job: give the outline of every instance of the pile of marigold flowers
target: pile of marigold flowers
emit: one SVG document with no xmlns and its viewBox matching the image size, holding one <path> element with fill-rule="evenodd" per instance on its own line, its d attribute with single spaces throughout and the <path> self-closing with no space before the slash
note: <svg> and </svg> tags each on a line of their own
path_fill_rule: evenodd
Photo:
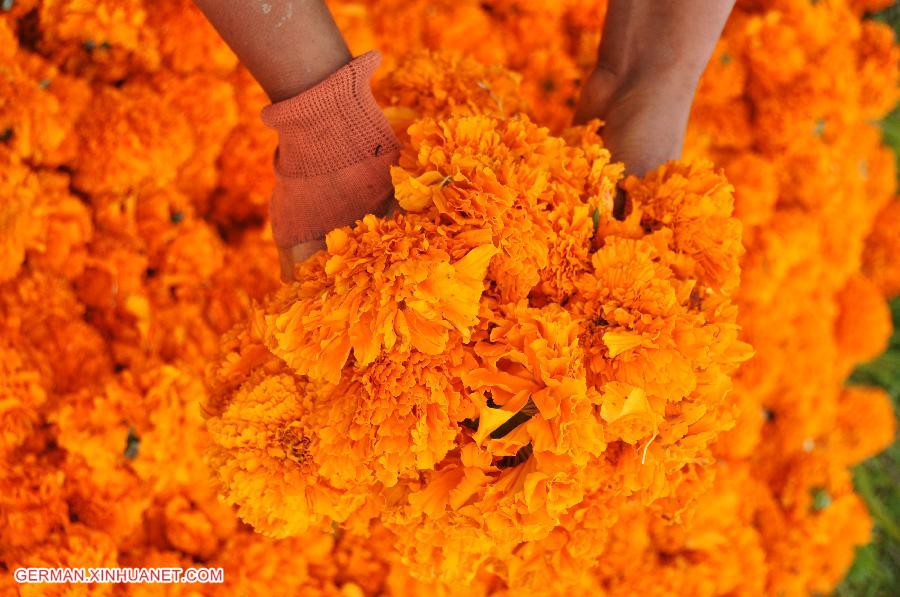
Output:
<svg viewBox="0 0 900 597">
<path fill-rule="evenodd" d="M 402 214 L 332 231 L 325 249 L 297 268 L 299 282 L 281 287 L 265 214 L 275 139 L 258 118 L 266 97 L 189 1 L 11 0 L 0 6 L 0 555 L 0 587 L 25 594 L 152 594 L 150 585 L 15 586 L 10 570 L 23 566 L 223 566 L 225 584 L 170 586 L 172 593 L 376 595 L 437 594 L 804 595 L 831 591 L 869 536 L 871 521 L 851 482 L 849 468 L 894 440 L 893 412 L 883 391 L 843 383 L 854 365 L 880 353 L 891 330 L 885 297 L 900 292 L 895 162 L 872 124 L 896 104 L 900 50 L 889 28 L 861 17 L 887 1 L 740 0 L 701 82 L 683 162 L 666 164 L 642 179 L 628 177 L 603 146 L 601 122 L 569 128 L 579 83 L 592 68 L 606 6 L 604 1 L 335 1 L 331 8 L 355 52 L 378 48 L 386 55 L 374 89 L 405 148 L 392 175 Z"/>
</svg>

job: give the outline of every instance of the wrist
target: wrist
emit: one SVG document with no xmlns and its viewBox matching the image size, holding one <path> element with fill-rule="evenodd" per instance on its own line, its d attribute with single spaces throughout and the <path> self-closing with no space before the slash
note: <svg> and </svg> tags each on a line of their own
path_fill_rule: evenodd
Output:
<svg viewBox="0 0 900 597">
<path fill-rule="evenodd" d="M 370 52 L 357 58 L 314 87 L 290 99 L 267 106 L 262 112 L 262 122 L 278 131 L 279 145 L 275 160 L 276 182 L 270 202 L 271 225 L 276 244 L 283 249 L 323 237 L 329 230 L 351 224 L 369 213 L 382 214 L 392 193 L 390 167 L 399 155 L 399 145 L 388 122 L 375 101 L 370 88 L 370 77 L 380 61 L 378 53 Z"/>
<path fill-rule="evenodd" d="M 636 80 L 656 80 L 676 91 L 685 87 L 695 86 L 703 72 L 735 0 L 668 0 L 664 2 L 649 0 L 610 0 L 598 55 L 597 69 L 613 74 L 624 87 Z"/>
<path fill-rule="evenodd" d="M 287 52 L 281 55 L 274 55 L 266 61 L 265 67 L 257 70 L 265 72 L 258 77 L 262 87 L 272 102 L 277 103 L 296 96 L 311 89 L 351 62 L 353 57 L 345 47 L 324 48 L 320 45 L 315 60 L 310 60 L 308 52 L 301 56 Z"/>
</svg>

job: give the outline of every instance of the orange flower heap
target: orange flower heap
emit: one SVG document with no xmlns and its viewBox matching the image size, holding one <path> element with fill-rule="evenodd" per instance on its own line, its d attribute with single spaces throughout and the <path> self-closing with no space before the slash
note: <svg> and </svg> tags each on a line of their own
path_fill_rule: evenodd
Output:
<svg viewBox="0 0 900 597">
<path fill-rule="evenodd" d="M 428 354 L 440 354 L 446 349 L 451 332 L 459 333 L 466 341 L 475 322 L 485 269 L 495 251 L 486 234 L 465 234 L 457 238 L 441 237 L 441 231 L 434 228 L 435 241 L 421 231 L 421 218 L 403 219 L 394 224 L 383 224 L 368 216 L 354 236 L 340 228 L 327 236 L 328 258 L 319 268 L 303 271 L 304 276 L 321 282 L 302 286 L 300 300 L 275 313 L 267 322 L 274 353 L 300 374 L 335 383 L 352 350 L 356 366 L 369 365 L 383 351 L 407 352 L 412 349 Z"/>
<path fill-rule="evenodd" d="M 474 102 L 428 101 L 436 80 L 426 75 L 402 83 L 426 85 L 422 94 L 395 94 L 398 104 L 411 97 L 414 114 L 436 108 L 444 118 L 423 117 L 408 127 L 409 142 L 392 173 L 399 203 L 409 213 L 382 221 L 373 216 L 327 235 L 327 249 L 297 268 L 298 282 L 275 293 L 226 344 L 207 409 L 215 445 L 213 456 L 225 496 L 255 528 L 275 536 L 295 535 L 334 521 L 359 531 L 374 516 L 397 535 L 397 545 L 418 577 L 469 582 L 482 570 L 491 570 L 511 586 L 539 590 L 539 578 L 510 564 L 510 554 L 518 547 L 581 531 L 581 518 L 573 513 L 590 496 L 597 504 L 617 498 L 657 502 L 660 514 L 683 510 L 702 485 L 686 492 L 678 479 L 694 477 L 693 463 L 710 458 L 708 443 L 732 421 L 723 403 L 734 367 L 750 354 L 737 337 L 730 297 L 739 276 L 740 226 L 731 217 L 731 187 L 707 166 L 670 165 L 642 182 L 631 180 L 631 215 L 622 222 L 613 216 L 613 193 L 621 173 L 596 135 L 583 127 L 556 138 L 523 115 L 491 117 L 477 113 Z M 589 567 L 599 551 L 573 548 L 570 555 Z M 451 89 L 458 85 L 449 71 L 440 80 Z M 611 517 L 593 531 L 602 534 L 616 519 Z M 570 266 L 549 271 L 564 258 Z M 516 81 L 493 71 L 494 80 Z"/>
<path fill-rule="evenodd" d="M 236 351 L 227 357 L 219 376 L 229 378 L 262 365 L 280 374 L 267 377 L 256 371 L 245 384 L 236 379 L 237 394 L 213 402 L 211 429 L 221 448 L 217 453 L 229 495 L 244 509 L 255 509 L 239 497 L 258 484 L 264 496 L 283 491 L 285 496 L 302 496 L 305 485 L 308 508 L 277 502 L 259 510 L 269 521 L 263 529 L 274 535 L 294 534 L 327 517 L 343 521 L 365 498 L 375 483 L 395 485 L 398 476 L 440 460 L 451 447 L 457 418 L 447 415 L 461 409 L 459 389 L 451 386 L 445 371 L 452 356 L 447 348 L 469 337 L 476 318 L 484 271 L 494 250 L 481 233 L 441 239 L 432 225 L 433 237 L 415 235 L 423 223 L 420 218 L 402 218 L 394 222 L 382 222 L 371 217 L 362 222 L 356 236 L 339 229 L 328 236 L 330 258 L 317 257 L 304 264 L 303 285 L 276 293 L 250 333 L 237 339 Z M 258 411 L 260 433 L 254 443 L 267 467 L 296 471 L 283 486 L 271 483 L 257 459 L 249 469 L 240 444 L 228 439 L 251 408 Z M 275 452 L 265 446 L 275 438 L 282 447 Z M 352 350 L 353 365 L 344 368 Z M 269 407 L 254 406 L 260 400 Z"/>
<path fill-rule="evenodd" d="M 392 172 L 399 206 L 412 211 L 428 210 L 462 226 L 484 226 L 490 230 L 500 255 L 491 263 L 491 276 L 506 301 L 526 298 L 542 278 L 555 275 L 548 271 L 550 251 L 561 238 L 553 226 L 578 217 L 584 223 L 586 213 L 611 208 L 614 187 L 622 168 L 609 164 L 609 153 L 595 142 L 585 148 L 569 146 L 563 139 L 551 136 L 546 129 L 536 126 L 524 114 L 503 121 L 477 115 L 440 121 L 426 118 L 410 127 L 410 147 L 401 153 L 400 165 Z"/>
<path fill-rule="evenodd" d="M 277 291 L 277 256 L 265 218 L 276 137 L 258 118 L 267 97 L 190 0 L 6 0 L 0 11 L 0 561 L 15 566 L 224 566 L 225 584 L 173 588 L 174 594 L 434 595 L 555 594 L 656 595 L 807 594 L 832 590 L 871 523 L 849 480 L 848 467 L 881 449 L 895 436 L 891 404 L 884 391 L 844 386 L 848 371 L 883 348 L 890 328 L 882 297 L 900 291 L 894 158 L 874 125 L 898 101 L 898 46 L 890 27 L 860 15 L 890 5 L 890 0 L 739 0 L 699 87 L 685 147 L 692 164 L 669 164 L 644 179 L 626 179 L 601 142 L 602 123 L 567 129 L 580 86 L 595 64 L 606 0 L 331 0 L 331 9 L 354 54 L 377 48 L 385 55 L 374 89 L 406 151 L 393 174 L 405 216 L 369 219 L 331 235 L 327 250 L 300 267 L 302 283 Z M 58 587 L 59 591 L 150 595 L 152 586 Z M 209 446 L 225 502 L 218 501 L 203 456 Z M 0 592 L 28 592 L 5 574 Z M 206 388 L 200 373 L 213 364 Z"/>
<path fill-rule="evenodd" d="M 579 326 L 563 308 L 553 304 L 538 309 L 523 303 L 497 306 L 483 316 L 487 327 L 473 338 L 464 367 L 456 372 L 478 410 L 473 417 L 462 420 L 457 450 L 435 468 L 409 484 L 410 496 L 397 512 L 384 516 L 388 527 L 397 532 L 401 553 L 412 561 L 414 574 L 436 569 L 444 580 L 471 582 L 481 565 L 490 570 L 501 566 L 517 544 L 544 539 L 560 522 L 562 516 L 585 496 L 587 462 L 605 449 L 603 433 L 594 411 L 600 396 L 587 388 L 578 341 Z"/>
<path fill-rule="evenodd" d="M 385 112 L 400 138 L 406 139 L 408 126 L 415 120 L 426 115 L 436 118 L 482 114 L 500 117 L 508 117 L 527 110 L 528 104 L 520 93 L 521 76 L 500 66 L 486 66 L 467 56 L 453 52 L 436 52 L 418 51 L 404 58 L 403 67 L 388 72 L 384 78 L 376 82 L 375 92 L 385 106 Z"/>
<path fill-rule="evenodd" d="M 11 343 L 4 339 L 0 343 L 0 390 L 3 397 L 0 401 L 0 427 L 3 431 L 0 435 L 0 456 L 4 456 L 20 446 L 29 436 L 39 420 L 38 409 L 46 400 L 46 390 L 40 385 L 41 378 L 38 372 L 32 369 Z"/>
</svg>

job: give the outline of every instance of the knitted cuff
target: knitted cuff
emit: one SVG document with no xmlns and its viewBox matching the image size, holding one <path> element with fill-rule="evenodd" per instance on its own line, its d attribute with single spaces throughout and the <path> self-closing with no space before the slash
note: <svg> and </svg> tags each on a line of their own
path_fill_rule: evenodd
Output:
<svg viewBox="0 0 900 597">
<path fill-rule="evenodd" d="M 369 52 L 353 60 L 319 84 L 293 98 L 267 106 L 262 112 L 263 123 L 279 132 L 279 145 L 275 155 L 276 184 L 270 201 L 270 213 L 274 238 L 278 246 L 285 248 L 310 240 L 320 239 L 332 229 L 351 224 L 369 213 L 382 213 L 392 192 L 390 166 L 399 157 L 399 143 L 371 92 L 370 77 L 382 60 L 377 52 Z"/>
</svg>

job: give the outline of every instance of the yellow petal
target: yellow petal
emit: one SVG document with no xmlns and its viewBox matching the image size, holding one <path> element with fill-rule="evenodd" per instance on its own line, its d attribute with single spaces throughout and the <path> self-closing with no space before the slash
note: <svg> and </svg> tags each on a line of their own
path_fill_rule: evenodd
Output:
<svg viewBox="0 0 900 597">
<path fill-rule="evenodd" d="M 644 338 L 640 335 L 628 332 L 606 332 L 602 338 L 604 343 L 607 347 L 611 357 L 615 357 L 644 343 Z"/>
<path fill-rule="evenodd" d="M 500 249 L 490 244 L 477 247 L 468 252 L 462 259 L 453 264 L 459 278 L 464 278 L 475 281 L 483 281 L 492 257 L 498 253 Z"/>
<path fill-rule="evenodd" d="M 514 413 L 502 409 L 490 408 L 485 405 L 480 409 L 478 429 L 473 438 L 478 445 L 482 445 L 492 432 L 508 421 L 512 417 Z"/>
</svg>

